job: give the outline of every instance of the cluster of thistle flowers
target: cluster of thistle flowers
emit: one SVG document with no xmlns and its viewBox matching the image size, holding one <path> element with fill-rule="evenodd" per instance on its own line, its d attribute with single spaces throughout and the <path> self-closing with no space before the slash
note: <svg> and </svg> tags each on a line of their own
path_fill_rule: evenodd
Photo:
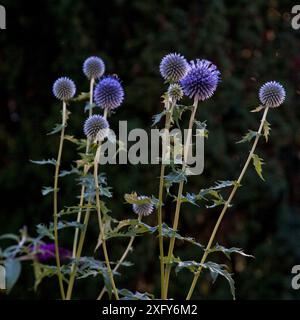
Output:
<svg viewBox="0 0 300 320">
<path fill-rule="evenodd" d="M 160 66 L 160 72 L 162 76 L 166 81 L 171 83 L 168 89 L 169 98 L 173 101 L 178 101 L 185 95 L 195 100 L 203 101 L 213 96 L 220 80 L 220 73 L 216 66 L 210 61 L 203 59 L 197 59 L 188 63 L 186 59 L 181 55 L 177 53 L 172 53 L 165 56 L 162 60 Z M 272 108 L 280 106 L 283 102 L 285 98 L 285 91 L 282 85 L 275 81 L 271 81 L 264 84 L 260 89 L 259 94 L 259 98 L 263 106 Z"/>
<path fill-rule="evenodd" d="M 197 59 L 189 62 L 181 55 L 176 53 L 172 53 L 165 56 L 160 63 L 160 72 L 163 78 L 170 84 L 167 91 L 167 95 L 170 102 L 174 105 L 185 96 L 193 99 L 195 109 L 199 101 L 205 101 L 213 96 L 220 81 L 220 72 L 216 66 L 210 61 L 203 59 Z M 90 143 L 100 143 L 109 136 L 109 124 L 107 119 L 107 115 L 119 108 L 124 99 L 124 91 L 120 80 L 114 76 L 104 76 L 105 66 L 101 58 L 95 57 L 90 57 L 84 62 L 83 71 L 87 78 L 91 80 L 99 80 L 94 89 L 92 99 L 96 106 L 101 108 L 104 112 L 104 116 L 97 114 L 91 115 L 84 121 L 83 130 L 85 135 Z M 264 108 L 275 108 L 282 104 L 285 98 L 285 91 L 282 85 L 275 81 L 271 81 L 264 84 L 260 89 L 259 94 L 259 98 Z M 75 96 L 76 88 L 74 82 L 70 79 L 66 77 L 61 77 L 53 84 L 53 92 L 56 97 L 64 102 L 71 100 Z M 139 217 L 146 216 L 154 212 L 154 207 L 152 201 L 142 201 L 150 198 L 143 195 L 136 198 L 138 201 L 132 205 L 133 210 Z M 179 202 L 179 208 L 178 215 L 180 210 L 180 195 L 177 199 Z M 173 248 L 168 251 L 170 256 L 172 253 Z M 177 227 L 178 221 L 173 225 Z"/>
<path fill-rule="evenodd" d="M 94 90 L 93 99 L 96 106 L 104 110 L 105 117 L 97 114 L 89 116 L 84 122 L 83 129 L 85 135 L 90 142 L 100 142 L 107 138 L 109 133 L 109 124 L 107 120 L 107 112 L 111 112 L 120 107 L 124 99 L 124 90 L 119 79 L 115 76 L 103 76 L 105 72 L 105 65 L 103 61 L 100 57 L 93 56 L 86 59 L 83 65 L 83 71 L 85 75 L 89 80 L 94 79 L 100 79 Z M 67 77 L 61 77 L 54 82 L 53 89 L 53 93 L 56 98 L 62 101 L 69 101 L 75 96 L 76 88 L 74 81 Z M 133 211 L 137 214 L 144 216 L 151 214 L 153 211 L 153 206 L 151 203 L 147 204 L 133 204 Z M 149 197 L 145 196 L 139 196 L 137 200 L 143 200 Z"/>
</svg>

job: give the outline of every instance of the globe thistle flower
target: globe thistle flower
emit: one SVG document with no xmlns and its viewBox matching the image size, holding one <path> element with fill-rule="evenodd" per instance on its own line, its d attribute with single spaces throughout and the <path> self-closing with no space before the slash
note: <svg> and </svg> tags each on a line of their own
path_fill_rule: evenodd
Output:
<svg viewBox="0 0 300 320">
<path fill-rule="evenodd" d="M 216 89 L 220 79 L 220 73 L 217 68 L 214 64 L 207 60 L 201 59 L 203 60 L 198 59 L 195 61 L 191 61 L 189 70 L 187 74 L 180 82 L 184 92 L 184 94 L 194 99 L 203 101 L 211 97 L 214 93 Z"/>
<path fill-rule="evenodd" d="M 279 106 L 284 102 L 286 95 L 286 93 L 284 88 L 279 82 L 273 81 L 271 81 L 266 83 L 260 88 L 259 93 L 259 98 L 261 102 L 264 106 L 274 108 Z"/>
<path fill-rule="evenodd" d="M 69 100 L 74 97 L 74 96 L 76 92 L 76 88 L 75 84 L 70 78 L 66 77 L 61 77 L 54 82 L 53 87 L 53 93 L 56 98 L 60 100 L 65 101 Z"/>
<path fill-rule="evenodd" d="M 105 70 L 105 65 L 102 59 L 96 56 L 91 56 L 84 61 L 83 67 L 83 71 L 87 78 L 90 79 L 97 79 L 101 77 L 104 74 Z"/>
<path fill-rule="evenodd" d="M 109 125 L 106 119 L 100 115 L 92 115 L 85 121 L 84 126 L 84 132 L 88 139 L 92 141 L 96 140 L 101 141 L 105 139 L 108 135 L 109 131 Z"/>
<path fill-rule="evenodd" d="M 151 214 L 153 212 L 154 208 L 153 204 L 151 203 L 146 203 L 142 204 L 133 204 L 132 207 L 134 212 L 139 215 L 143 216 L 147 216 Z M 145 196 L 139 196 L 138 199 L 139 200 L 149 199 L 149 197 Z"/>
<path fill-rule="evenodd" d="M 189 66 L 186 60 L 182 55 L 176 53 L 172 53 L 167 55 L 162 59 L 162 60 L 160 64 L 160 72 L 163 78 L 168 81 L 171 82 L 176 82 L 182 79 L 187 74 Z"/>
<path fill-rule="evenodd" d="M 182 99 L 183 95 L 183 91 L 180 85 L 176 83 L 174 84 L 170 84 L 169 88 L 168 89 L 168 94 L 169 98 L 173 101 L 178 101 Z"/>
<path fill-rule="evenodd" d="M 122 86 L 119 80 L 115 77 L 110 76 L 103 79 L 99 82 L 95 88 L 94 93 L 94 100 L 97 106 L 101 107 L 104 109 L 112 110 L 118 108 L 121 104 L 123 102 L 124 96 L 124 91 Z"/>
</svg>

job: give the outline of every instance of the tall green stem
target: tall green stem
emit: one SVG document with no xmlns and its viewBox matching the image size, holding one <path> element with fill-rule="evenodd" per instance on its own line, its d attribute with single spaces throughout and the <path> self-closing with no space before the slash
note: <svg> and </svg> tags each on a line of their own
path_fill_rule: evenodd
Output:
<svg viewBox="0 0 300 320">
<path fill-rule="evenodd" d="M 87 227 L 89 220 L 90 214 L 89 209 L 86 213 L 84 222 L 83 227 L 79 241 L 80 241 L 78 249 L 77 248 L 78 239 L 79 235 L 79 230 L 78 227 L 75 231 L 74 239 L 73 243 L 72 258 L 77 260 L 80 258 L 85 237 Z M 69 284 L 68 286 L 66 299 L 70 301 L 74 285 L 76 273 L 76 266 L 73 262 L 71 269 Z M 82 209 L 84 202 L 85 187 L 84 183 L 81 187 L 80 199 L 79 204 L 79 209 L 77 217 L 77 223 L 81 222 L 82 213 Z M 92 78 L 90 82 L 90 89 L 89 94 L 90 92 L 89 107 L 89 116 L 93 115 L 92 114 L 93 91 L 95 80 Z M 87 155 L 89 153 L 90 143 L 87 138 L 86 145 L 86 149 L 85 154 Z M 85 176 L 89 169 L 89 165 L 85 165 L 83 171 L 83 176 Z M 90 205 L 90 200 L 89 203 Z"/>
<path fill-rule="evenodd" d="M 79 205 L 79 211 L 77 217 L 77 223 L 80 223 L 82 214 L 82 208 L 84 201 L 85 188 L 84 183 L 81 188 L 80 198 Z M 93 93 L 93 91 L 95 80 L 92 78 L 90 82 L 90 89 L 89 94 L 90 92 L 89 107 L 89 116 L 93 115 L 92 114 Z M 79 234 L 79 230 L 78 227 L 75 231 L 73 246 L 72 257 L 75 258 L 77 249 L 77 245 Z M 86 175 L 89 168 L 89 166 L 85 164 L 83 173 L 84 177 Z M 86 150 L 85 154 L 88 154 L 90 145 L 88 138 L 87 140 Z"/>
<path fill-rule="evenodd" d="M 160 171 L 159 192 L 159 196 L 158 217 L 158 222 L 159 240 L 160 262 L 161 284 L 161 297 L 162 299 L 165 295 L 164 290 L 164 272 L 165 274 L 164 265 L 164 248 L 163 244 L 162 227 L 163 222 L 162 211 L 163 200 L 164 188 L 165 165 L 163 162 L 162 162 Z M 171 114 L 172 110 L 169 110 L 170 106 L 170 101 L 169 103 L 168 99 L 165 106 L 167 111 L 165 123 L 165 130 L 168 131 L 170 130 Z"/>
<path fill-rule="evenodd" d="M 132 246 L 136 236 L 132 236 L 122 256 L 115 267 L 114 266 L 113 272 L 116 272 L 119 268 L 126 258 L 128 254 L 132 248 Z M 101 300 L 103 296 L 106 291 L 105 287 L 104 286 L 100 294 L 97 299 L 97 300 Z M 142 217 L 143 216 L 139 215 L 139 222 L 141 221 Z"/>
<path fill-rule="evenodd" d="M 83 228 L 80 235 L 77 251 L 75 256 L 76 262 L 80 259 L 82 252 L 83 246 L 85 239 L 87 229 L 89 220 L 90 218 L 90 209 L 87 209 L 83 223 Z M 72 265 L 70 278 L 66 297 L 66 301 L 71 299 L 76 275 L 77 268 L 76 263 L 73 263 Z M 91 203 L 90 198 L 88 204 L 89 206 Z"/>
<path fill-rule="evenodd" d="M 61 271 L 61 266 L 59 253 L 58 234 L 58 202 L 57 198 L 58 192 L 58 183 L 62 154 L 64 139 L 65 130 L 67 118 L 67 112 L 66 103 L 64 100 L 63 104 L 62 117 L 62 127 L 60 137 L 60 141 L 58 153 L 56 161 L 55 170 L 54 182 L 53 199 L 53 206 L 54 232 L 55 254 L 56 263 L 57 269 L 57 273 L 58 277 L 61 297 L 64 301 L 65 295 L 63 281 L 63 277 Z"/>
<path fill-rule="evenodd" d="M 119 300 L 118 292 L 114 281 L 113 274 L 111 269 L 110 262 L 107 250 L 105 235 L 105 232 L 102 220 L 101 210 L 100 197 L 99 185 L 98 176 L 98 166 L 100 158 L 101 150 L 101 143 L 100 143 L 97 150 L 94 162 L 94 173 L 95 189 L 96 203 L 98 218 L 100 233 L 100 238 L 102 242 L 102 246 L 108 273 L 109 277 L 112 287 L 116 300 Z"/>
<path fill-rule="evenodd" d="M 197 282 L 205 262 L 215 238 L 216 234 L 218 230 L 222 220 L 236 192 L 249 165 L 252 158 L 260 136 L 262 132 L 263 128 L 269 108 L 265 108 L 258 131 L 247 159 L 237 181 L 234 186 L 230 194 L 228 199 L 224 205 L 219 217 L 214 228 L 204 253 L 201 260 L 200 265 L 197 271 L 194 276 L 191 286 L 187 295 L 186 300 L 190 300 L 194 291 Z"/>
<path fill-rule="evenodd" d="M 192 133 L 192 129 L 198 104 L 198 100 L 195 100 L 193 106 L 192 112 L 190 117 L 187 137 L 184 148 L 184 156 L 183 160 L 182 171 L 184 171 L 186 167 L 186 159 L 187 159 L 190 146 L 191 142 Z M 165 274 L 164 300 L 165 299 L 167 299 L 169 283 L 169 280 L 171 269 L 170 259 L 172 258 L 175 243 L 175 239 L 174 237 L 169 240 L 170 241 L 167 259 L 167 264 Z M 173 230 L 177 230 L 178 226 L 180 213 L 181 203 L 182 191 L 183 193 L 184 180 L 179 183 L 178 195 L 177 196 L 176 206 L 173 224 Z"/>
</svg>

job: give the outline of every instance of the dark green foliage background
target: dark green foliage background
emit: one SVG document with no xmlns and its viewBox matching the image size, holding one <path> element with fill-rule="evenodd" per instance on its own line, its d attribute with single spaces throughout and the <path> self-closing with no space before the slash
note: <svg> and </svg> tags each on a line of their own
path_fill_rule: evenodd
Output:
<svg viewBox="0 0 300 320">
<path fill-rule="evenodd" d="M 167 89 L 157 70 L 161 59 L 168 52 L 180 52 L 189 59 L 206 58 L 216 63 L 222 74 L 222 81 L 214 97 L 200 106 L 197 116 L 198 120 L 206 120 L 210 134 L 205 146 L 205 170 L 203 175 L 191 178 L 186 190 L 196 192 L 217 180 L 236 179 L 248 151 L 248 144 L 235 144 L 248 129 L 257 130 L 260 115 L 248 112 L 258 105 L 258 89 L 266 80 L 279 80 L 287 89 L 287 100 L 283 107 L 270 111 L 269 120 L 272 125 L 271 139 L 267 145 L 261 140 L 257 152 L 266 162 L 264 169 L 265 182 L 260 180 L 251 166 L 234 201 L 234 206 L 225 218 L 217 240 L 223 245 L 240 247 L 257 258 L 248 260 L 237 256 L 228 262 L 235 276 L 238 299 L 298 299 L 300 293 L 291 288 L 291 267 L 300 262 L 300 176 L 299 172 L 300 122 L 299 95 L 300 91 L 300 31 L 292 30 L 290 13 L 294 1 L 224 1 L 119 0 L 105 1 L 92 0 L 88 1 L 30 1 L 2 0 L 7 12 L 7 30 L 0 32 L 0 137 L 1 159 L 0 174 L 1 198 L 0 233 L 15 232 L 25 224 L 33 235 L 35 224 L 52 220 L 51 196 L 41 197 L 40 188 L 52 184 L 53 169 L 30 164 L 28 160 L 56 157 L 58 137 L 45 135 L 60 118 L 60 106 L 51 95 L 52 82 L 59 76 L 68 75 L 75 80 L 79 91 L 88 91 L 88 83 L 80 70 L 84 59 L 93 54 L 100 55 L 105 60 L 108 73 L 117 73 L 123 81 L 126 92 L 125 103 L 111 120 L 111 128 L 117 128 L 118 120 L 128 120 L 130 128 L 150 128 L 151 116 L 162 110 L 160 95 Z M 159 166 L 119 166 L 105 167 L 109 183 L 114 189 L 114 199 L 107 202 L 116 218 L 132 217 L 131 207 L 124 204 L 123 193 L 134 191 L 143 194 L 157 194 Z M 128 259 L 136 264 L 132 268 L 124 269 L 122 277 L 116 280 L 119 287 L 158 293 L 159 271 L 156 239 L 147 236 L 136 241 L 135 249 Z M 180 233 L 195 237 L 202 243 L 206 243 L 220 209 L 202 209 L 183 204 Z M 28 262 L 10 298 L 58 298 L 57 281 L 47 280 L 34 294 L 32 271 Z M 195 293 L 195 298 L 208 299 L 230 299 L 229 286 L 222 278 L 212 285 L 209 274 L 205 272 Z M 80 280 L 76 287 L 76 298 L 95 298 L 101 287 L 100 279 Z M 72 114 L 67 133 L 83 137 L 82 123 L 85 118 L 82 104 L 73 104 L 70 108 Z M 76 205 L 79 187 L 73 184 L 71 177 L 61 181 L 61 205 Z M 183 272 L 172 278 L 171 297 L 184 298 L 192 278 L 190 274 Z M 201 258 L 198 249 L 178 243 L 175 253 L 187 259 Z M 97 222 L 93 219 L 86 248 L 87 254 L 92 254 L 98 231 Z M 118 259 L 126 243 L 123 239 L 110 242 L 112 259 Z M 66 143 L 63 166 L 67 170 L 76 154 L 73 145 Z M 66 232 L 61 242 L 64 247 L 71 247 L 71 233 Z M 171 221 L 174 205 L 170 200 L 166 212 L 167 222 Z M 227 262 L 222 256 L 211 256 L 216 261 Z M 146 222 L 156 224 L 155 217 L 149 217 Z"/>
</svg>

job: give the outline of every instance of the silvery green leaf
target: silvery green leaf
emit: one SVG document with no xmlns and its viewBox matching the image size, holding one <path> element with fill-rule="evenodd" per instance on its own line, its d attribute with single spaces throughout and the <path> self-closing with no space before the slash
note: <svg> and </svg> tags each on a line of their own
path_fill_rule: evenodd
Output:
<svg viewBox="0 0 300 320">
<path fill-rule="evenodd" d="M 48 165 L 46 164 L 56 165 L 56 160 L 54 159 L 50 159 L 46 160 L 44 159 L 42 160 L 30 160 L 30 162 L 38 165 Z"/>
<path fill-rule="evenodd" d="M 57 133 L 61 131 L 65 126 L 64 126 L 61 124 L 55 124 L 55 125 L 51 132 L 47 133 L 47 135 L 52 135 Z"/>
<path fill-rule="evenodd" d="M 55 189 L 52 187 L 43 187 L 41 193 L 42 191 L 42 195 L 45 196 L 49 194 L 50 193 L 54 192 Z"/>
<path fill-rule="evenodd" d="M 22 268 L 20 261 L 15 259 L 7 259 L 4 263 L 6 278 L 6 285 L 7 293 L 11 293 L 10 292 L 16 283 L 21 273 L 21 266 Z"/>
<path fill-rule="evenodd" d="M 248 130 L 248 133 L 243 136 L 242 139 L 235 143 L 238 143 L 236 144 L 247 142 L 249 142 L 259 134 L 257 132 L 252 130 Z"/>
<path fill-rule="evenodd" d="M 154 296 L 152 294 L 146 293 L 141 293 L 136 291 L 135 293 L 132 292 L 127 289 L 121 289 L 119 290 L 118 291 L 119 295 L 122 297 L 121 300 L 149 300 L 154 299 Z"/>
<path fill-rule="evenodd" d="M 225 256 L 230 259 L 230 255 L 233 253 L 239 254 L 243 256 L 248 257 L 254 258 L 254 256 L 244 253 L 243 249 L 234 247 L 230 248 L 225 248 L 227 247 L 222 246 L 217 243 L 214 247 L 209 250 L 209 253 L 217 252 L 221 252 L 224 253 Z"/>
</svg>

